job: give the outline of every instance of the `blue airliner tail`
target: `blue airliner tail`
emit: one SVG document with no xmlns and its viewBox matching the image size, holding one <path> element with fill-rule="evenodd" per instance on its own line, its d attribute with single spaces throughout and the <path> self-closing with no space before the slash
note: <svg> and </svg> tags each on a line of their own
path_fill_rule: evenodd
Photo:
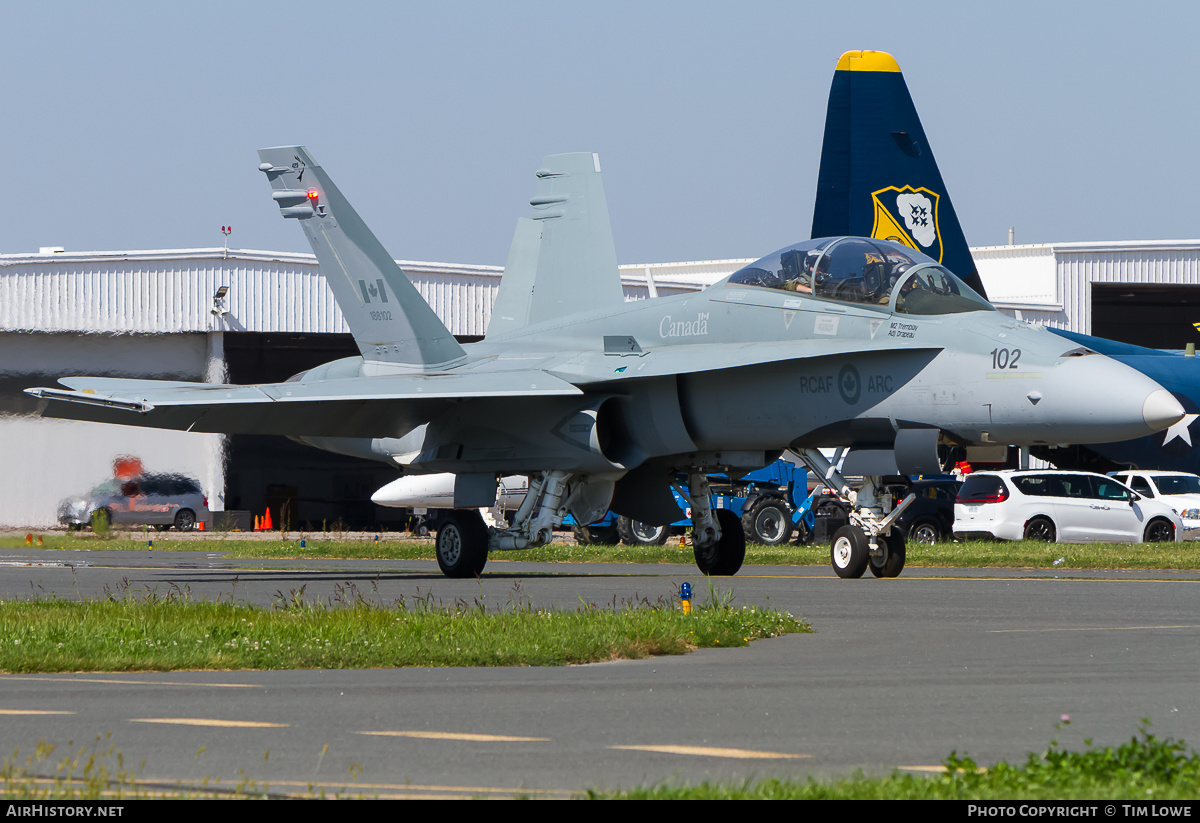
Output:
<svg viewBox="0 0 1200 823">
<path fill-rule="evenodd" d="M 841 56 L 836 69 L 829 98 L 811 237 L 849 235 L 877 237 L 901 242 L 938 260 L 980 294 L 986 296 L 964 235 L 898 64 L 890 54 L 874 51 L 850 51 Z"/>
</svg>

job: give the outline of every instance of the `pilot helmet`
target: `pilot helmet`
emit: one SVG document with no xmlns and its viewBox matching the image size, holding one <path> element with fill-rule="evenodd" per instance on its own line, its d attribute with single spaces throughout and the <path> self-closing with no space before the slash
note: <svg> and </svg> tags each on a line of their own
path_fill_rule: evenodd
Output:
<svg viewBox="0 0 1200 823">
<path fill-rule="evenodd" d="M 820 249 L 810 249 L 805 256 L 803 266 L 805 271 L 812 272 L 816 270 L 816 267 L 824 251 Z"/>
<path fill-rule="evenodd" d="M 889 278 L 889 287 L 894 287 L 905 275 L 912 265 L 909 261 L 896 263 L 892 268 Z"/>
</svg>

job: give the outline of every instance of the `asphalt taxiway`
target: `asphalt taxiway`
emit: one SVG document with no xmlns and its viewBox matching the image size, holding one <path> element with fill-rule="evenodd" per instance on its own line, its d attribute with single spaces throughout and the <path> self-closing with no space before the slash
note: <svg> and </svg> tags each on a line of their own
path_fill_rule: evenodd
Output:
<svg viewBox="0 0 1200 823">
<path fill-rule="evenodd" d="M 226 786 L 245 776 L 280 793 L 306 793 L 312 787 L 378 796 L 563 796 L 574 792 L 663 782 L 836 775 L 934 767 L 953 750 L 986 763 L 1044 749 L 1053 737 L 1066 746 L 1118 744 L 1136 733 L 1140 719 L 1150 717 L 1156 734 L 1200 742 L 1200 646 L 1199 573 L 908 569 L 900 579 L 839 581 L 827 567 L 754 567 L 714 583 L 737 604 L 768 605 L 810 620 L 817 633 L 760 641 L 740 649 L 709 649 L 678 657 L 556 668 L 481 668 L 324 671 L 0 675 L 4 752 L 30 753 L 41 739 L 61 748 L 113 744 L 144 781 L 190 785 L 219 776 Z M 383 603 L 420 597 L 500 606 L 515 601 L 562 607 L 673 597 L 686 579 L 703 599 L 708 583 L 691 566 L 490 562 L 481 580 L 446 580 L 429 561 L 229 561 L 218 552 L 76 552 L 0 550 L 0 597 L 92 597 L 108 592 L 187 591 L 192 597 L 266 604 L 304 588 L 305 598 L 335 598 L 353 591 Z"/>
</svg>

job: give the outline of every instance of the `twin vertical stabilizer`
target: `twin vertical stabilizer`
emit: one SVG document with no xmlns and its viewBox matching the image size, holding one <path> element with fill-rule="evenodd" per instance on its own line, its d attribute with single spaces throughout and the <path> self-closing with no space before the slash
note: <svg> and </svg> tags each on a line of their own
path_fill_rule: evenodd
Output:
<svg viewBox="0 0 1200 823">
<path fill-rule="evenodd" d="M 302 146 L 260 149 L 260 170 L 266 174 L 283 217 L 297 219 L 310 243 L 364 359 L 425 370 L 447 367 L 465 356 L 462 348 L 323 170 Z"/>
<path fill-rule="evenodd" d="M 607 206 L 601 178 L 598 154 L 575 153 L 547 156 L 536 173 L 537 183 L 530 216 L 519 220 L 487 332 L 490 337 L 588 309 L 619 307 L 624 301 Z"/>
</svg>

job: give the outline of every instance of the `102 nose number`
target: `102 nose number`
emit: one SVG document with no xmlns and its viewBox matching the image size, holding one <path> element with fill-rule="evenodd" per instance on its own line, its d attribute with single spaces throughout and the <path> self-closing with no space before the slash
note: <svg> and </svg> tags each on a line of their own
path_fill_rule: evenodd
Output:
<svg viewBox="0 0 1200 823">
<path fill-rule="evenodd" d="M 997 348 L 991 351 L 993 369 L 1013 369 L 1017 368 L 1021 353 L 1020 349 Z"/>
</svg>

